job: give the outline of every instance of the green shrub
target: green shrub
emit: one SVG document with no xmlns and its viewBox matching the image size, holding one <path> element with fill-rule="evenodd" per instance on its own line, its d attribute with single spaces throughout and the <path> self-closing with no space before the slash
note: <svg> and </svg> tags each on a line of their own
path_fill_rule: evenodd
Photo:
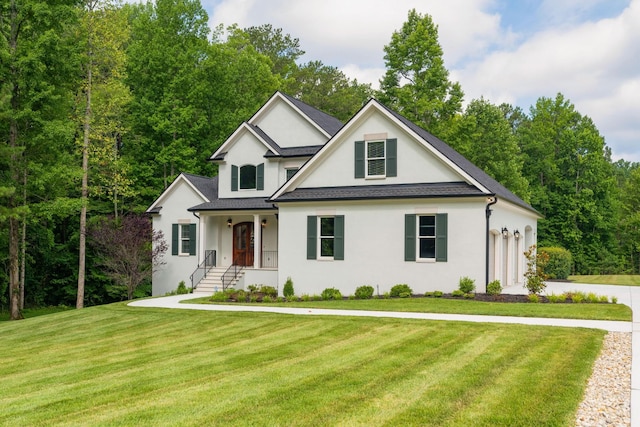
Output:
<svg viewBox="0 0 640 427">
<path fill-rule="evenodd" d="M 443 296 L 443 292 L 438 290 L 437 290 L 433 292 L 434 297 L 439 298 L 441 298 Z"/>
<path fill-rule="evenodd" d="M 263 293 L 273 298 L 277 297 L 278 292 L 277 291 L 275 287 L 271 286 L 262 285 L 259 289 L 259 292 Z"/>
<path fill-rule="evenodd" d="M 411 292 L 402 292 L 397 296 L 400 298 L 410 298 L 412 296 Z"/>
<path fill-rule="evenodd" d="M 527 298 L 530 303 L 539 303 L 540 299 L 538 295 L 534 293 L 532 293 L 528 295 Z"/>
<path fill-rule="evenodd" d="M 237 290 L 231 294 L 231 299 L 235 299 L 238 302 L 246 302 L 247 300 L 247 294 L 244 290 L 240 289 L 241 290 Z"/>
<path fill-rule="evenodd" d="M 563 303 L 566 301 L 567 297 L 567 295 L 563 293 L 558 295 L 557 295 L 553 293 L 552 294 L 547 296 L 548 301 L 551 303 Z"/>
<path fill-rule="evenodd" d="M 293 282 L 291 278 L 292 277 L 287 277 L 287 279 L 284 285 L 283 289 L 283 293 L 284 297 L 289 297 L 294 295 L 294 291 Z"/>
<path fill-rule="evenodd" d="M 266 295 L 262 298 L 262 302 L 265 303 L 271 303 L 273 302 L 273 298 L 271 296 L 267 295 Z"/>
<path fill-rule="evenodd" d="M 464 292 L 458 289 L 452 292 L 452 296 L 455 297 L 460 297 L 464 296 Z"/>
<path fill-rule="evenodd" d="M 598 303 L 599 301 L 599 296 L 592 292 L 591 292 L 587 294 L 586 301 L 588 303 Z"/>
<path fill-rule="evenodd" d="M 607 303 L 609 302 L 609 298 L 607 296 L 603 295 L 599 297 L 599 302 L 602 303 Z"/>
<path fill-rule="evenodd" d="M 229 298 L 226 292 L 225 292 L 219 291 L 221 292 L 216 292 L 211 296 L 210 301 L 215 302 L 226 302 L 228 299 Z"/>
<path fill-rule="evenodd" d="M 434 297 L 434 292 L 427 292 L 423 295 L 426 297 Z"/>
<path fill-rule="evenodd" d="M 473 293 L 475 289 L 475 282 L 474 280 L 466 276 L 459 279 L 459 290 L 463 292 L 463 294 Z"/>
<path fill-rule="evenodd" d="M 495 280 L 493 281 L 488 283 L 487 286 L 487 293 L 490 295 L 496 296 L 500 294 L 502 292 L 502 288 L 499 280 Z"/>
<path fill-rule="evenodd" d="M 338 289 L 334 288 L 327 288 L 323 290 L 321 294 L 322 300 L 337 300 L 342 299 L 342 295 L 340 291 Z"/>
<path fill-rule="evenodd" d="M 348 298 L 348 300 L 355 300 L 356 298 L 356 296 L 352 294 L 353 295 L 349 295 Z"/>
<path fill-rule="evenodd" d="M 532 245 L 524 254 L 527 260 L 527 269 L 524 275 L 525 277 L 525 286 L 528 290 L 530 294 L 540 294 L 546 287 L 545 281 L 548 278 L 544 270 L 549 258 L 548 254 L 536 251 L 536 245 Z"/>
<path fill-rule="evenodd" d="M 184 281 L 180 281 L 176 292 L 178 295 L 182 294 L 186 294 L 190 293 L 190 291 L 186 286 Z"/>
<path fill-rule="evenodd" d="M 285 297 L 287 302 L 294 302 L 298 301 L 298 298 L 294 295 L 289 295 Z"/>
<path fill-rule="evenodd" d="M 400 294 L 406 293 L 410 296 L 413 292 L 409 285 L 405 284 L 395 284 L 391 289 L 389 293 L 391 297 L 400 297 Z"/>
<path fill-rule="evenodd" d="M 311 298 L 312 301 L 321 301 L 323 299 L 321 295 L 314 294 Z"/>
<path fill-rule="evenodd" d="M 359 286 L 355 291 L 355 298 L 360 299 L 368 299 L 372 298 L 374 292 L 374 288 L 371 286 L 366 285 L 362 286 Z"/>
<path fill-rule="evenodd" d="M 254 294 L 249 294 L 249 302 L 254 303 L 258 302 L 258 296 L 257 296 Z"/>
<path fill-rule="evenodd" d="M 473 293 L 464 293 L 463 296 L 465 299 L 473 299 L 475 298 L 475 294 Z"/>
<path fill-rule="evenodd" d="M 618 298 L 614 296 L 612 297 L 611 298 L 611 303 L 616 304 L 618 303 Z"/>
<path fill-rule="evenodd" d="M 306 302 L 311 300 L 311 296 L 307 294 L 302 294 L 301 297 L 301 301 L 302 301 Z"/>
<path fill-rule="evenodd" d="M 390 297 L 390 292 L 384 292 L 381 297 L 381 298 L 385 299 L 389 299 Z"/>
<path fill-rule="evenodd" d="M 572 264 L 572 256 L 569 250 L 559 247 L 542 247 L 538 249 L 538 253 L 546 253 L 549 258 L 547 263 L 544 268 L 544 272 L 548 277 L 550 279 L 558 279 L 562 280 L 567 279 L 571 272 Z"/>
<path fill-rule="evenodd" d="M 256 284 L 252 284 L 247 287 L 248 291 L 254 293 L 252 292 L 257 292 L 259 290 L 260 286 Z"/>
<path fill-rule="evenodd" d="M 571 298 L 574 303 L 581 303 L 585 301 L 586 296 L 584 293 L 580 292 L 576 292 L 571 294 Z"/>
</svg>

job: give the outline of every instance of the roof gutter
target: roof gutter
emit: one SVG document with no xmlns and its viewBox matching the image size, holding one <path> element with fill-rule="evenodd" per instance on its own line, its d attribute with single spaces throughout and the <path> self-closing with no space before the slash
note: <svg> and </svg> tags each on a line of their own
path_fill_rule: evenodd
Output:
<svg viewBox="0 0 640 427">
<path fill-rule="evenodd" d="M 492 211 L 490 207 L 498 202 L 498 197 L 494 195 L 494 196 L 488 198 L 488 202 L 485 209 L 486 221 L 486 249 L 485 280 L 485 291 L 486 293 L 489 281 L 489 268 L 490 256 L 489 245 L 490 241 L 489 237 L 490 231 L 490 217 Z"/>
</svg>

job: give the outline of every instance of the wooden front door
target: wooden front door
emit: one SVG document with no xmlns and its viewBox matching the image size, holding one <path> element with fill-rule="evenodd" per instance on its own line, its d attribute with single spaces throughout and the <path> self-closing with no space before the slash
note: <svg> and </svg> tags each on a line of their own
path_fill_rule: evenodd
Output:
<svg viewBox="0 0 640 427">
<path fill-rule="evenodd" d="M 233 230 L 233 260 L 234 264 L 244 266 L 253 266 L 254 262 L 254 237 L 253 222 L 245 222 L 234 225 Z"/>
</svg>

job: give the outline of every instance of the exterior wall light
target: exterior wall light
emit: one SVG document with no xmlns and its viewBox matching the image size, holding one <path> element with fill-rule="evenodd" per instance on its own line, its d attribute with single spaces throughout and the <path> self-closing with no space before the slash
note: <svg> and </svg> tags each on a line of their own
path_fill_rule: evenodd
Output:
<svg viewBox="0 0 640 427">
<path fill-rule="evenodd" d="M 507 228 L 505 227 L 503 227 L 501 231 L 503 238 L 506 239 L 509 237 L 509 233 Z"/>
<path fill-rule="evenodd" d="M 520 236 L 520 232 L 516 229 L 514 232 L 514 237 L 516 241 L 519 240 Z"/>
<path fill-rule="evenodd" d="M 261 222 L 262 229 L 263 228 L 265 228 L 267 224 L 267 220 L 265 219 L 264 218 Z"/>
<path fill-rule="evenodd" d="M 227 226 L 230 227 L 231 227 L 233 223 L 232 224 L 232 220 L 230 217 L 227 221 Z"/>
</svg>

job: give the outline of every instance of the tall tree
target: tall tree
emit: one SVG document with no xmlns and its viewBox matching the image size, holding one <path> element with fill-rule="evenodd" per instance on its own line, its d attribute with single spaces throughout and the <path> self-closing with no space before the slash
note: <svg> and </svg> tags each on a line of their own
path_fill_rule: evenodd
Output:
<svg viewBox="0 0 640 427">
<path fill-rule="evenodd" d="M 523 164 L 523 158 L 510 122 L 506 117 L 502 109 L 482 98 L 470 102 L 462 115 L 458 116 L 451 122 L 452 126 L 446 130 L 446 141 L 467 158 L 513 192 L 525 200 L 529 199 L 528 181 L 524 178 L 522 170 Z"/>
<path fill-rule="evenodd" d="M 434 134 L 439 135 L 449 122 L 462 109 L 463 92 L 460 85 L 449 80 L 449 71 L 444 67 L 443 52 L 438 40 L 438 28 L 428 14 L 422 15 L 411 9 L 408 15 L 408 19 L 399 31 L 394 31 L 389 44 L 384 47 L 384 57 L 387 70 L 381 82 L 379 99 L 384 103 Z"/>
<path fill-rule="evenodd" d="M 63 60 L 72 58 L 69 51 L 63 50 L 70 45 L 62 40 L 68 23 L 75 20 L 74 2 L 70 0 L 61 0 L 53 3 L 30 0 L 12 0 L 0 3 L 0 96 L 0 120 L 3 130 L 3 152 L 8 168 L 1 175 L 4 199 L 2 204 L 6 206 L 4 215 L 8 224 L 9 246 L 9 286 L 11 319 L 21 318 L 19 309 L 20 283 L 19 277 L 20 219 L 25 217 L 25 212 L 28 207 L 22 185 L 26 182 L 25 173 L 29 159 L 29 150 L 41 141 L 47 129 L 55 126 L 55 119 L 60 117 L 60 105 L 66 105 L 59 98 L 60 92 L 67 86 L 69 75 L 63 74 L 66 67 Z"/>
<path fill-rule="evenodd" d="M 559 245 L 571 250 L 574 259 L 576 272 L 585 274 L 605 272 L 616 268 L 616 245 L 615 240 L 617 188 L 610 157 L 610 151 L 592 120 L 576 111 L 574 105 L 560 93 L 554 98 L 540 97 L 530 112 L 530 118 L 519 127 L 518 136 L 525 159 L 524 170 L 530 184 L 532 205 L 544 215 L 538 226 L 540 245 Z"/>
<path fill-rule="evenodd" d="M 281 77 L 283 81 L 287 81 L 290 76 L 296 69 L 296 61 L 306 53 L 300 47 L 299 39 L 295 38 L 288 34 L 284 34 L 281 28 L 275 28 L 270 24 L 260 25 L 243 29 L 248 38 L 248 42 L 255 48 L 257 52 L 266 56 L 272 61 L 272 73 Z"/>
</svg>

